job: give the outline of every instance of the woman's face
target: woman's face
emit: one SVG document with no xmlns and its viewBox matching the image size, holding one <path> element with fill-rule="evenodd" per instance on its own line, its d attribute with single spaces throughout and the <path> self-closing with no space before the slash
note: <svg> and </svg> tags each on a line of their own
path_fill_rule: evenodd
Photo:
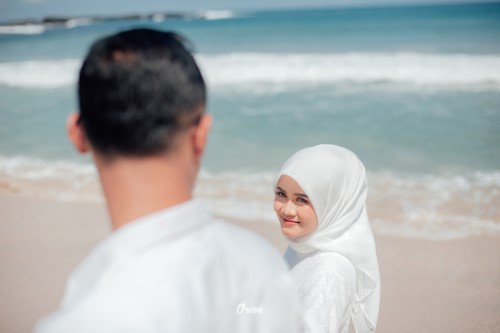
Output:
<svg viewBox="0 0 500 333">
<path fill-rule="evenodd" d="M 275 191 L 274 209 L 280 222 L 282 233 L 288 238 L 294 239 L 306 236 L 316 230 L 318 225 L 316 214 L 310 200 L 303 190 L 294 179 L 286 175 L 282 175 L 278 181 Z"/>
</svg>

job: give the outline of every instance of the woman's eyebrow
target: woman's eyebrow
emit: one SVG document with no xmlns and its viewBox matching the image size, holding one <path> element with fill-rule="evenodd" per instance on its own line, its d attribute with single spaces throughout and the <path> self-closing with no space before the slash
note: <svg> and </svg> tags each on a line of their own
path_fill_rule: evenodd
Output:
<svg viewBox="0 0 500 333">
<path fill-rule="evenodd" d="M 309 198 L 306 194 L 300 193 L 294 193 L 294 195 L 305 198 L 309 199 Z M 282 192 L 287 193 L 284 189 L 278 186 L 277 185 L 277 190 L 282 191 Z"/>
</svg>

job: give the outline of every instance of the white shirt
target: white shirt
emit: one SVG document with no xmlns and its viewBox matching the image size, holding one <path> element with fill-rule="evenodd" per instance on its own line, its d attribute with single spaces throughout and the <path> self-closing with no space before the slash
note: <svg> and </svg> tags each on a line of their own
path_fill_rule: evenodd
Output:
<svg viewBox="0 0 500 333">
<path fill-rule="evenodd" d="M 356 292 L 356 276 L 354 267 L 348 259 L 339 254 L 330 252 L 319 253 L 301 258 L 289 256 L 287 258 L 292 267 L 291 272 L 297 286 L 304 310 L 305 332 L 310 333 L 347 333 L 349 330 L 349 325 Z"/>
<path fill-rule="evenodd" d="M 266 242 L 250 232 L 214 219 L 207 213 L 198 201 L 194 200 L 147 216 L 126 225 L 114 232 L 98 246 L 94 250 L 71 275 L 59 310 L 38 323 L 35 333 L 96 333 L 129 332 L 133 333 L 170 332 L 299 332 L 301 323 L 298 298 L 284 262 L 277 252 Z"/>
</svg>

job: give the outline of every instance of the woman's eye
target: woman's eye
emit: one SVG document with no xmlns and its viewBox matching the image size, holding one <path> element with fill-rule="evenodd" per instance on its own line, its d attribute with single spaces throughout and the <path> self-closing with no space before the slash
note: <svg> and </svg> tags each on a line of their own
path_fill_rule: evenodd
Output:
<svg viewBox="0 0 500 333">
<path fill-rule="evenodd" d="M 301 203 L 308 204 L 309 202 L 305 199 L 300 197 L 296 199 L 298 200 L 297 201 Z"/>
<path fill-rule="evenodd" d="M 275 193 L 277 197 L 286 197 L 286 196 L 282 191 L 278 191 Z"/>
</svg>

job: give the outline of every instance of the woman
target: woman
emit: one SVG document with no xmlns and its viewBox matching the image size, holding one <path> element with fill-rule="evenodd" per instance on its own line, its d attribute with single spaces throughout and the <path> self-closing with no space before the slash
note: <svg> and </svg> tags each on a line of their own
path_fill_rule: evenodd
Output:
<svg viewBox="0 0 500 333">
<path fill-rule="evenodd" d="M 380 280 L 375 245 L 365 206 L 367 191 L 367 184 L 364 166 L 354 153 L 344 148 L 333 145 L 320 145 L 299 151 L 286 161 L 276 179 L 274 208 L 281 225 L 281 229 L 290 246 L 285 255 L 303 301 L 305 323 L 307 332 L 348 332 L 351 318 L 357 333 L 375 331 L 378 314 L 380 294 Z"/>
</svg>

